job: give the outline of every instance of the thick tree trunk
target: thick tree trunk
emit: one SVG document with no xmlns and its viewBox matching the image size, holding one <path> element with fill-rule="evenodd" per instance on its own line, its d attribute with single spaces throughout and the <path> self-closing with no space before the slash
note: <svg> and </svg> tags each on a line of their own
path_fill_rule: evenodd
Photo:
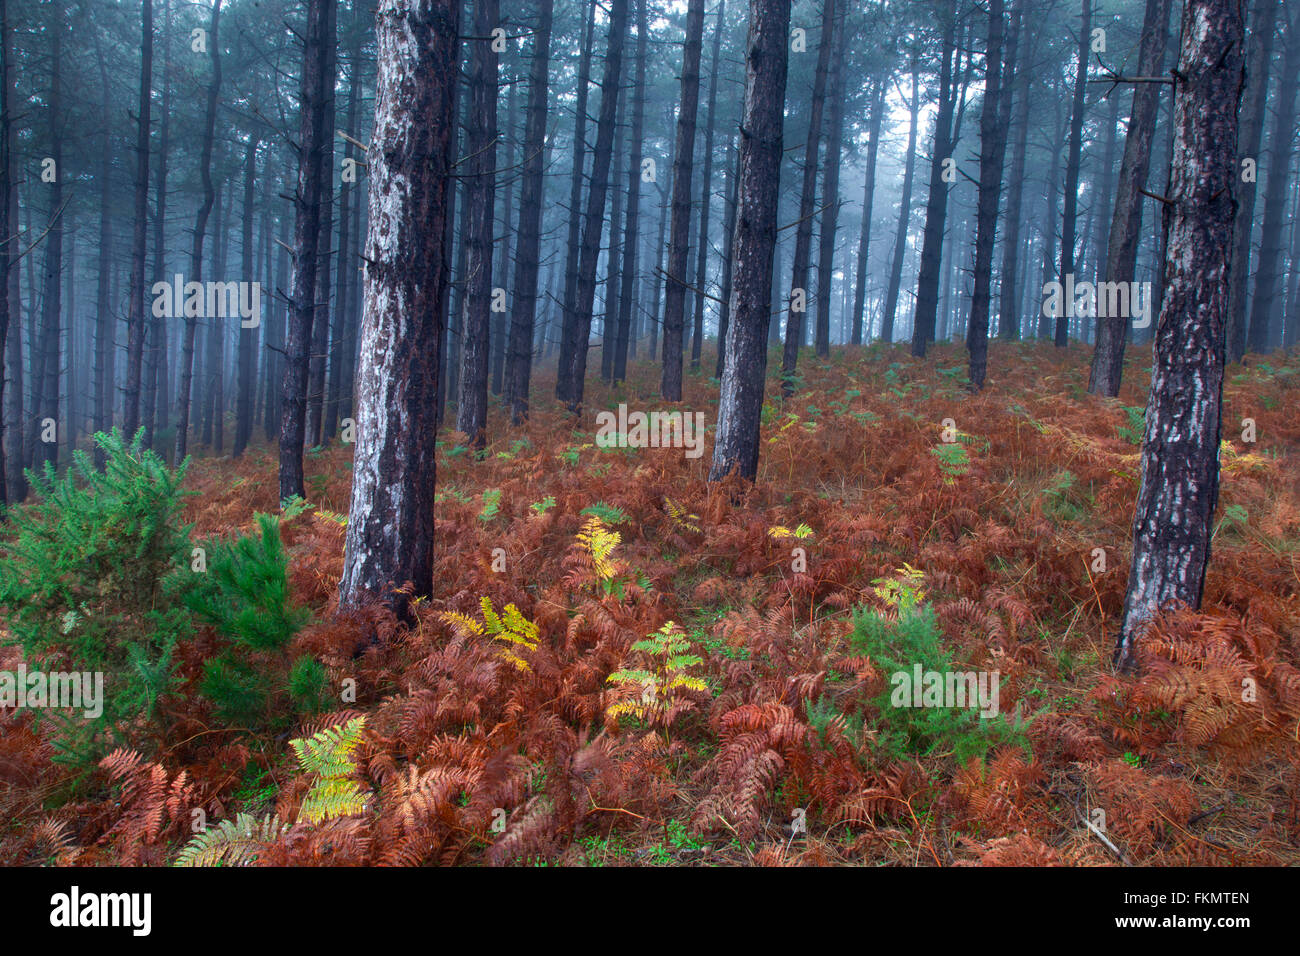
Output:
<svg viewBox="0 0 1300 956">
<path fill-rule="evenodd" d="M 280 500 L 304 496 L 303 452 L 306 433 L 306 405 L 308 396 L 310 351 L 312 347 L 321 233 L 325 107 L 333 92 L 325 88 L 327 60 L 326 46 L 333 42 L 327 31 L 334 19 L 329 12 L 337 0 L 308 0 L 300 94 L 299 158 L 295 196 L 294 262 L 290 313 L 286 332 L 280 440 Z"/>
<path fill-rule="evenodd" d="M 1270 350 L 1274 337 L 1270 330 L 1281 330 L 1283 300 L 1279 300 L 1279 285 L 1282 281 L 1283 227 L 1287 214 L 1287 188 L 1290 183 L 1289 169 L 1295 141 L 1297 88 L 1300 83 L 1300 14 L 1293 11 L 1286 35 L 1286 51 L 1273 104 L 1274 123 L 1267 163 L 1267 181 L 1264 199 L 1264 216 L 1261 229 L 1259 256 L 1253 295 L 1251 299 L 1248 338 L 1248 351 L 1262 353 Z"/>
<path fill-rule="evenodd" d="M 1245 160 L 1259 161 L 1266 115 L 1268 91 L 1279 0 L 1258 0 L 1251 10 L 1250 28 L 1247 33 L 1247 81 L 1242 103 L 1239 141 L 1237 193 L 1238 203 L 1233 263 L 1229 275 L 1229 323 L 1227 357 L 1230 362 L 1240 361 L 1245 353 L 1247 342 L 1247 295 L 1258 180 L 1254 177 L 1247 179 L 1241 175 Z"/>
<path fill-rule="evenodd" d="M 1121 165 L 1107 246 L 1103 281 L 1129 283 L 1134 279 L 1141 234 L 1145 189 L 1150 165 L 1151 149 L 1159 107 L 1160 86 L 1149 83 L 1135 84 L 1132 107 Z M 1130 316 L 1099 316 L 1097 323 L 1097 339 L 1090 372 L 1089 393 L 1111 397 L 1118 396 L 1122 378 L 1123 361 Z M 1167 38 L 1170 0 L 1147 0 L 1137 70 L 1139 76 L 1160 76 Z"/>
<path fill-rule="evenodd" d="M 127 323 L 127 362 L 124 392 L 124 434 L 134 436 L 141 423 L 141 401 L 145 330 L 145 260 L 147 249 L 150 121 L 152 98 L 153 17 L 151 0 L 142 0 L 142 57 L 137 119 L 136 166 L 134 186 L 132 251 Z"/>
<path fill-rule="evenodd" d="M 207 222 L 215 200 L 211 169 L 216 109 L 222 79 L 219 38 L 218 34 L 221 0 L 216 0 L 208 30 L 208 41 L 213 70 L 208 92 L 200 159 L 200 175 L 203 192 L 203 198 L 198 209 L 192 243 L 190 268 L 187 281 L 201 282 L 203 248 Z M 187 456 L 197 317 L 186 315 L 182 354 L 174 460 L 179 465 Z"/>
<path fill-rule="evenodd" d="M 790 292 L 786 304 L 786 323 L 782 362 L 782 393 L 787 397 L 793 393 L 798 354 L 805 333 L 804 320 L 809 299 L 808 280 L 811 254 L 812 226 L 815 215 L 816 185 L 826 84 L 833 41 L 835 6 L 834 0 L 822 0 L 822 16 L 818 58 L 815 70 L 809 114 L 808 134 L 804 151 L 802 187 L 795 236 Z"/>
<path fill-rule="evenodd" d="M 524 148 L 524 162 L 513 293 L 511 299 L 511 320 L 505 381 L 505 399 L 510 408 L 512 424 L 519 425 L 528 415 L 535 317 L 537 304 L 538 270 L 544 185 L 546 128 L 548 116 L 548 89 L 554 0 L 540 0 L 534 32 Z M 634 134 L 634 155 L 639 155 L 639 134 Z"/>
<path fill-rule="evenodd" d="M 902 268 L 907 249 L 907 239 L 911 218 L 911 201 L 914 178 L 920 102 L 918 58 L 913 51 L 910 68 L 912 83 L 909 134 L 902 191 L 890 273 L 884 304 L 884 312 L 882 317 L 881 340 L 887 344 L 893 343 L 895 320 L 901 287 Z"/>
<path fill-rule="evenodd" d="M 470 41 L 470 74 L 466 150 L 469 161 L 466 199 L 469 229 L 463 239 L 467 248 L 465 302 L 456 429 L 467 435 L 473 448 L 482 448 L 486 442 L 489 358 L 489 324 L 491 315 L 497 116 L 498 57 L 489 34 L 499 25 L 499 0 L 477 0 L 474 25 L 475 39 Z"/>
<path fill-rule="evenodd" d="M 871 100 L 871 116 L 869 121 L 862 217 L 858 246 L 852 319 L 851 345 L 863 344 L 863 319 L 865 306 L 876 168 L 881 124 L 884 112 L 884 101 L 886 89 L 886 79 L 882 76 L 875 84 Z"/>
<path fill-rule="evenodd" d="M 1004 6 L 1002 0 L 988 0 L 989 6 L 983 101 L 981 112 L 981 146 L 974 253 L 972 304 L 967 332 L 967 346 L 969 353 L 969 379 L 974 390 L 982 389 L 986 377 L 988 336 L 991 305 L 992 266 L 1011 98 L 1004 90 L 1003 61 Z M 1014 22 L 1007 43 L 1007 75 L 1014 69 L 1019 27 Z M 1018 20 L 1018 9 L 1013 15 L 1013 20 Z"/>
<path fill-rule="evenodd" d="M 834 20 L 832 45 L 835 59 L 830 95 L 831 107 L 822 194 L 823 206 L 820 217 L 818 277 L 815 346 L 817 356 L 830 356 L 830 311 L 833 280 L 833 259 L 839 208 L 839 177 L 841 158 L 844 104 L 845 42 L 847 31 L 842 14 Z"/>
<path fill-rule="evenodd" d="M 1175 89 L 1175 137 L 1168 254 L 1164 265 L 1169 280 L 1156 334 L 1151 389 L 1147 406 L 1140 486 L 1133 528 L 1133 557 L 1115 659 L 1122 668 L 1132 668 L 1138 640 L 1157 611 L 1179 606 L 1199 608 L 1211 545 L 1212 521 L 1218 497 L 1220 428 L 1228 290 L 1236 201 L 1238 114 L 1243 85 L 1243 0 L 1187 0 L 1183 16 L 1179 79 Z"/>
<path fill-rule="evenodd" d="M 381 0 L 375 17 L 378 58 L 374 128 L 368 158 L 369 216 L 353 483 L 339 606 L 350 610 L 373 598 L 388 601 L 404 614 L 411 598 L 432 594 L 436 460 L 436 401 L 444 284 L 449 280 L 446 221 L 455 123 L 454 101 L 459 41 L 459 0 Z"/>
<path fill-rule="evenodd" d="M 558 400 L 568 402 L 571 398 L 571 384 L 564 371 L 578 335 L 577 291 L 583 220 L 584 173 L 586 158 L 586 134 L 591 64 L 594 42 L 595 1 L 588 0 L 585 35 L 579 61 L 568 211 L 569 216 L 566 249 L 566 261 L 560 341 L 560 367 L 557 373 L 556 396 Z"/>
<path fill-rule="evenodd" d="M 681 100 L 677 118 L 672 190 L 672 208 L 663 322 L 663 356 L 661 394 L 666 401 L 682 401 L 683 344 L 686 288 L 688 281 L 688 264 L 694 146 L 697 120 L 704 11 L 704 0 L 689 0 L 681 80 Z"/>
<path fill-rule="evenodd" d="M 637 299 L 639 246 L 641 171 L 645 113 L 648 28 L 646 13 L 646 0 L 638 0 L 637 13 L 637 57 L 628 181 L 628 204 L 623 241 L 623 283 L 621 288 L 612 375 L 615 382 L 626 379 L 626 369 L 630 347 L 635 355 L 635 340 L 633 328 L 633 310 Z"/>
<path fill-rule="evenodd" d="M 726 345 L 727 361 L 722 378 L 718 420 L 709 481 L 717 481 L 732 473 L 751 481 L 756 477 L 760 442 L 760 424 L 766 373 L 768 327 L 772 302 L 772 261 L 776 239 L 790 19 L 790 0 L 750 0 L 750 19 L 746 50 L 746 80 L 741 129 L 738 206 L 733 253 L 733 286 L 730 306 L 731 316 Z"/>
<path fill-rule="evenodd" d="M 516 203 L 514 193 L 516 176 L 511 173 L 504 182 L 505 193 L 502 197 L 499 190 L 494 199 L 494 208 L 500 211 L 498 223 L 502 245 L 497 278 L 501 289 L 508 289 L 517 249 L 512 250 L 510 222 Z M 491 392 L 495 395 L 501 395 L 503 384 L 507 334 L 507 320 L 504 302 L 502 308 L 491 312 L 490 348 Z M 523 163 L 515 157 L 516 108 L 518 79 L 514 76 L 505 84 L 509 89 L 507 100 L 507 119 L 501 141 L 506 151 L 505 169 L 514 170 Z M 517 241 L 517 231 L 513 238 Z"/>
<path fill-rule="evenodd" d="M 559 375 L 564 382 L 564 401 L 570 413 L 581 414 L 596 282 L 596 274 L 605 216 L 605 208 L 621 79 L 622 59 L 628 16 L 628 0 L 612 0 L 604 73 L 601 84 L 602 95 L 593 158 L 591 180 L 580 251 L 576 293 L 576 326 L 566 349 L 562 341 Z"/>
</svg>

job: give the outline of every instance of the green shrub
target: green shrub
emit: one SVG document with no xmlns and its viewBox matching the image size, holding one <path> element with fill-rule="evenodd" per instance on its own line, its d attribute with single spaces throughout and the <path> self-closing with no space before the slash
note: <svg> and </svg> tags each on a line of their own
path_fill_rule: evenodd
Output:
<svg viewBox="0 0 1300 956">
<path fill-rule="evenodd" d="M 187 461 L 172 471 L 160 457 L 143 447 L 143 430 L 128 444 L 117 429 L 93 437 L 106 459 L 101 471 L 83 450 L 74 451 L 71 466 L 61 478 L 47 461 L 42 471 L 27 474 L 36 500 L 9 511 L 10 533 L 0 549 L 0 607 L 9 631 L 3 643 L 21 646 L 30 668 L 103 673 L 103 712 L 96 718 L 85 718 L 82 712 L 44 712 L 56 724 L 54 742 L 61 760 L 87 767 L 114 745 L 141 748 L 150 723 L 162 724 L 156 700 L 173 687 L 172 655 L 177 642 L 191 635 L 189 619 L 167 580 L 189 562 L 189 528 L 177 523 L 183 495 L 180 487 Z"/>
<path fill-rule="evenodd" d="M 955 669 L 932 607 L 919 601 L 921 593 L 910 579 L 904 578 L 900 593 L 889 602 L 898 616 L 892 620 L 868 608 L 854 609 L 853 628 L 850 638 L 856 651 L 869 657 L 886 679 L 885 689 L 871 701 L 877 712 L 877 742 L 891 757 L 900 758 L 951 752 L 962 764 L 973 757 L 982 757 L 993 747 L 1010 742 L 1029 749 L 1020 724 L 1008 722 L 1003 715 L 982 719 L 978 707 L 895 706 L 892 674 L 911 674 L 918 663 L 923 671 L 947 674 Z"/>
<path fill-rule="evenodd" d="M 212 701 L 221 719 L 243 727 L 268 726 L 284 721 L 275 705 L 281 691 L 286 689 L 302 711 L 320 710 L 325 680 L 323 668 L 309 657 L 289 668 L 288 648 L 294 636 L 309 621 L 309 612 L 291 602 L 287 556 L 281 539 L 279 518 L 271 515 L 257 514 L 258 532 L 232 541 L 210 540 L 204 543 L 206 573 L 191 573 L 191 579 L 183 601 L 199 620 L 212 626 L 231 643 L 220 655 L 206 662 L 200 692 Z"/>
</svg>

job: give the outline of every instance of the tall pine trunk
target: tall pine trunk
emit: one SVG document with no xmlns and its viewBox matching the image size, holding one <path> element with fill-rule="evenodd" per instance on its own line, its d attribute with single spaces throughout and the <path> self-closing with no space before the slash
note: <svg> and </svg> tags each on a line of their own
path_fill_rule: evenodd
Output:
<svg viewBox="0 0 1300 956">
<path fill-rule="evenodd" d="M 474 28 L 475 36 L 470 45 L 470 74 L 466 150 L 468 158 L 466 199 L 468 219 L 465 241 L 467 254 L 464 320 L 456 429 L 468 436 L 472 447 L 482 448 L 486 441 L 489 359 L 489 323 L 491 315 L 496 148 L 497 131 L 498 57 L 490 34 L 499 24 L 499 0 L 476 0 Z"/>
<path fill-rule="evenodd" d="M 137 119 L 136 168 L 134 187 L 132 247 L 127 324 L 127 361 L 124 394 L 124 434 L 129 437 L 134 436 L 141 423 L 141 401 L 145 330 L 145 260 L 147 249 L 150 121 L 152 97 L 153 16 L 151 0 L 142 0 L 142 57 Z"/>
<path fill-rule="evenodd" d="M 326 32 L 333 19 L 329 11 L 337 0 L 308 0 L 300 87 L 299 158 L 295 196 L 294 258 L 290 313 L 286 333 L 280 438 L 280 500 L 305 496 L 303 464 L 310 357 L 316 301 L 321 232 L 325 120 L 324 109 L 333 92 L 326 90 L 327 45 L 334 41 Z"/>
<path fill-rule="evenodd" d="M 1133 101 L 1119 174 L 1107 248 L 1103 281 L 1130 283 L 1135 277 L 1143 214 L 1144 196 L 1150 166 L 1151 150 L 1159 107 L 1160 86 L 1150 83 L 1135 84 Z M 1089 393 L 1111 397 L 1118 396 L 1121 383 L 1129 317 L 1119 315 L 1098 317 L 1096 345 L 1090 372 Z M 1148 77 L 1159 75 L 1167 40 L 1170 0 L 1147 0 L 1137 68 L 1138 75 Z"/>
<path fill-rule="evenodd" d="M 366 245 L 365 292 L 352 492 L 339 606 L 351 610 L 371 599 L 386 600 L 404 614 L 411 598 L 432 594 L 436 463 L 436 402 L 444 285 L 449 279 L 446 223 L 455 125 L 454 102 L 459 40 L 459 0 L 380 0 L 376 16 L 378 59 L 374 126 L 368 158 L 369 228 Z"/>
<path fill-rule="evenodd" d="M 1063 200 L 1060 268 L 1058 273 L 1059 281 L 1064 283 L 1075 268 L 1075 250 L 1079 179 L 1087 73 L 1090 42 L 1092 5 L 1095 0 L 1082 0 L 1082 24 L 1079 35 L 1078 58 L 1072 106 L 1070 135 Z M 1069 316 L 1063 307 L 1055 318 L 1054 345 L 1062 349 L 1068 344 L 1069 330 Z"/>
<path fill-rule="evenodd" d="M 672 188 L 672 207 L 663 321 L 663 355 L 661 395 L 667 401 L 677 402 L 682 400 L 683 343 L 691 210 L 692 180 L 699 91 L 704 11 L 704 0 L 689 0 L 681 78 L 681 99 L 677 119 Z"/>
<path fill-rule="evenodd" d="M 731 317 L 725 347 L 728 358 L 722 379 L 717 428 L 709 479 L 714 482 L 734 473 L 751 482 L 757 475 L 761 415 L 766 374 L 768 327 L 772 310 L 773 256 L 776 240 L 790 18 L 790 0 L 750 0 L 750 20 L 746 48 L 746 79 L 741 128 L 738 204 L 733 252 L 733 285 L 730 304 Z"/>
<path fill-rule="evenodd" d="M 822 121 L 824 111 L 826 83 L 833 40 L 834 0 L 822 0 L 823 4 L 819 48 L 809 113 L 809 125 L 803 160 L 803 172 L 789 296 L 786 305 L 786 324 L 782 363 L 782 389 L 784 397 L 792 394 L 799 350 L 804 338 L 804 321 L 809 298 L 808 285 L 813 219 L 815 215 L 816 189 Z"/>
<path fill-rule="evenodd" d="M 1212 521 L 1218 497 L 1221 408 L 1228 306 L 1228 273 L 1231 266 L 1236 202 L 1238 111 L 1243 85 L 1243 0 L 1186 0 L 1174 106 L 1175 136 L 1167 218 L 1170 226 L 1165 268 L 1167 283 L 1155 339 L 1151 388 L 1147 405 L 1139 491 L 1133 528 L 1133 555 L 1115 661 L 1124 669 L 1135 667 L 1137 644 L 1156 613 L 1174 607 L 1200 608 L 1212 536 Z"/>
</svg>

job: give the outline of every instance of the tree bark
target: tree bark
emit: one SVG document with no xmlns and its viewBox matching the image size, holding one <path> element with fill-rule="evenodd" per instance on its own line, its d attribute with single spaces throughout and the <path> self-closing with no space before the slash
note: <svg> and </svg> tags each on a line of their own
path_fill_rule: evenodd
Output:
<svg viewBox="0 0 1300 956">
<path fill-rule="evenodd" d="M 1151 390 L 1147 406 L 1139 492 L 1133 528 L 1133 556 L 1115 660 L 1125 670 L 1136 665 L 1136 644 L 1158 611 L 1177 606 L 1199 607 L 1211 545 L 1212 521 L 1218 497 L 1220 428 L 1229 273 L 1232 255 L 1239 107 L 1243 85 L 1243 0 L 1187 0 L 1184 10 L 1178 84 L 1175 89 L 1175 136 L 1168 253 L 1164 264 L 1168 283 L 1156 333 Z"/>
<path fill-rule="evenodd" d="M 133 230 L 127 325 L 127 362 L 124 395 L 124 434 L 133 437 L 142 422 L 140 413 L 145 332 L 144 299 L 145 260 L 147 248 L 150 122 L 152 95 L 153 16 L 151 0 L 142 0 L 142 47 L 141 74 L 138 105 L 133 214 Z"/>
<path fill-rule="evenodd" d="M 469 107 L 467 117 L 467 193 L 468 230 L 463 239 L 467 248 L 464 324 L 462 333 L 460 374 L 456 430 L 468 435 L 471 446 L 479 450 L 486 444 L 489 358 L 489 327 L 492 292 L 493 241 L 497 130 L 498 58 L 489 35 L 499 24 L 499 0 L 477 0 L 470 52 Z"/>
<path fill-rule="evenodd" d="M 912 97 L 909 133 L 901 200 L 888 286 L 886 292 L 880 339 L 888 344 L 893 342 L 895 320 L 901 287 L 902 268 L 905 255 L 911 216 L 911 201 L 914 178 L 920 102 L 919 74 L 917 53 L 913 51 L 911 58 Z"/>
<path fill-rule="evenodd" d="M 804 151 L 802 187 L 795 236 L 790 294 L 786 306 L 786 325 L 782 361 L 782 395 L 788 397 L 793 393 L 798 354 L 804 335 L 804 319 L 809 298 L 808 281 L 811 252 L 812 222 L 815 215 L 816 187 L 825 92 L 831 50 L 833 46 L 834 0 L 822 0 L 823 5 L 818 57 L 815 71 L 809 115 L 808 135 Z"/>
<path fill-rule="evenodd" d="M 938 109 L 935 124 L 926 217 L 918 277 L 911 349 L 912 356 L 925 356 L 928 342 L 933 340 L 936 326 L 943 243 L 949 190 L 943 176 L 944 162 L 956 158 L 951 155 L 954 147 L 953 116 L 956 107 L 954 57 L 961 58 L 956 49 L 957 14 L 955 0 L 949 0 L 939 14 L 944 28 Z"/>
<path fill-rule="evenodd" d="M 432 594 L 436 461 L 436 401 L 444 284 L 449 280 L 446 221 L 455 121 L 454 101 L 459 41 L 459 0 L 380 0 L 376 16 L 378 59 L 374 126 L 368 158 L 369 216 L 353 483 L 339 606 L 350 610 L 373 598 L 387 601 L 404 615 L 412 598 Z"/>
<path fill-rule="evenodd" d="M 988 0 L 989 4 L 984 93 L 981 114 L 981 148 L 974 253 L 972 304 L 967 332 L 967 346 L 969 354 L 969 379 L 974 390 L 981 390 L 986 378 L 988 335 L 991 304 L 992 267 L 1011 98 L 1004 90 L 1003 65 L 1004 0 Z M 1015 67 L 1019 9 L 1013 12 L 1013 24 L 1007 42 L 1008 75 Z"/>
<path fill-rule="evenodd" d="M 1242 104 L 1238 162 L 1236 234 L 1232 267 L 1229 274 L 1229 323 L 1227 357 L 1230 362 L 1240 361 L 1245 353 L 1247 342 L 1247 285 L 1250 272 L 1251 247 L 1257 191 L 1257 179 L 1245 180 L 1241 175 L 1245 160 L 1259 160 L 1266 116 L 1267 98 L 1279 0 L 1259 0 L 1251 11 L 1250 29 L 1247 33 L 1247 81 Z"/>
<path fill-rule="evenodd" d="M 722 269 L 719 310 L 718 352 L 715 376 L 720 381 L 726 366 L 726 350 L 725 346 L 730 320 L 730 300 L 733 283 L 733 266 L 734 238 L 738 201 L 738 181 L 739 151 L 732 136 L 728 149 L 727 178 L 725 188 L 727 206 L 724 225 L 725 245 Z M 733 151 L 736 158 L 731 158 Z"/>
<path fill-rule="evenodd" d="M 832 45 L 836 64 L 833 70 L 830 95 L 831 107 L 822 194 L 823 208 L 820 215 L 818 281 L 816 305 L 815 349 L 818 356 L 827 357 L 830 351 L 830 310 L 833 281 L 833 258 L 839 208 L 839 177 L 841 158 L 844 104 L 845 40 L 847 32 L 842 14 L 834 19 Z"/>
<path fill-rule="evenodd" d="M 1160 87 L 1154 84 L 1135 84 L 1132 107 L 1121 165 L 1107 246 L 1104 281 L 1131 283 L 1135 275 L 1144 204 L 1142 192 L 1146 185 L 1159 105 Z M 1097 324 L 1097 339 L 1090 372 L 1089 393 L 1113 397 L 1118 395 L 1121 384 L 1129 316 L 1099 316 Z M 1159 76 L 1167 40 L 1170 0 L 1147 0 L 1137 70 L 1140 76 Z"/>
<path fill-rule="evenodd" d="M 697 120 L 704 11 L 704 0 L 689 0 L 681 80 L 681 100 L 677 118 L 672 190 L 672 207 L 663 321 L 663 348 L 661 394 L 665 401 L 676 402 L 682 399 L 683 344 L 689 244 L 694 146 Z"/>
<path fill-rule="evenodd" d="M 1087 73 L 1091 30 L 1092 0 L 1082 0 L 1082 23 L 1079 36 L 1078 61 L 1072 107 L 1070 136 L 1063 201 L 1061 251 L 1059 281 L 1066 282 L 1066 276 L 1074 273 L 1077 208 Z M 1067 347 L 1069 336 L 1069 317 L 1064 307 L 1055 320 L 1054 345 L 1059 348 Z"/>
<path fill-rule="evenodd" d="M 167 323 L 165 317 L 153 316 L 152 309 L 146 318 L 147 326 L 143 407 L 143 423 L 146 433 L 146 446 L 153 448 L 157 429 L 167 427 L 168 383 L 170 364 L 167 360 Z M 168 152 L 170 143 L 171 81 L 171 46 L 172 14 L 170 0 L 163 0 L 164 14 L 163 43 L 163 83 L 161 105 L 153 238 L 154 244 L 154 274 L 157 279 L 163 279 L 165 266 L 165 226 Z"/>
<path fill-rule="evenodd" d="M 286 331 L 280 440 L 280 500 L 304 496 L 303 452 L 306 435 L 306 408 L 309 379 L 309 364 L 317 290 L 321 217 L 325 103 L 331 93 L 325 89 L 327 29 L 332 20 L 329 10 L 337 0 L 308 0 L 300 92 L 299 158 L 295 196 L 294 260 L 290 313 Z"/>
<path fill-rule="evenodd" d="M 245 327 L 241 316 L 238 331 L 236 405 L 236 423 L 232 454 L 236 458 L 242 455 L 251 437 L 256 386 L 254 357 L 257 349 L 259 327 Z M 242 202 L 241 275 L 244 281 L 251 281 L 254 274 L 254 254 L 253 235 L 256 158 L 259 142 L 258 136 L 250 131 L 245 150 L 245 179 Z"/>
<path fill-rule="evenodd" d="M 869 121 L 862 219 L 860 231 L 857 259 L 852 320 L 851 345 L 863 344 L 863 319 L 865 306 L 876 168 L 881 124 L 884 112 L 884 100 L 886 89 L 886 77 L 881 77 L 875 84 L 871 100 L 871 117 Z"/>
<path fill-rule="evenodd" d="M 625 380 L 629 348 L 635 351 L 635 340 L 632 326 L 634 302 L 637 298 L 639 248 L 641 167 L 643 159 L 644 114 L 645 110 L 648 31 L 646 12 L 646 0 L 638 0 L 637 13 L 637 43 L 632 128 L 628 180 L 628 204 L 623 243 L 623 281 L 620 297 L 612 375 L 614 381 L 619 382 Z"/>
<path fill-rule="evenodd" d="M 534 32 L 524 148 L 524 164 L 513 293 L 511 299 L 511 321 L 505 381 L 505 399 L 510 408 L 512 424 L 519 425 L 527 418 L 528 412 L 538 280 L 538 266 L 546 158 L 545 154 L 551 34 L 554 0 L 540 0 L 537 25 Z M 634 152 L 639 149 L 639 143 L 634 143 Z"/>
<path fill-rule="evenodd" d="M 565 384 L 563 400 L 570 413 L 581 414 L 596 282 L 596 274 L 603 229 L 620 82 L 623 52 L 628 16 L 628 0 L 612 0 L 604 72 L 601 84 L 602 95 L 593 158 L 591 180 L 578 266 L 576 294 L 576 326 L 566 348 L 562 340 L 559 375 Z"/>
<path fill-rule="evenodd" d="M 772 262 L 776 239 L 790 19 L 790 0 L 750 0 L 750 19 L 746 50 L 746 82 L 741 126 L 738 209 L 733 250 L 733 284 L 726 349 L 728 358 L 722 379 L 717 428 L 709 479 L 714 482 L 734 473 L 751 482 L 756 477 L 760 442 L 760 423 L 766 372 L 768 328 L 772 302 Z"/>
<path fill-rule="evenodd" d="M 694 297 L 694 321 L 691 352 L 691 370 L 697 370 L 700 366 L 704 325 L 705 292 L 707 288 L 707 270 L 710 216 L 713 186 L 712 179 L 714 137 L 716 124 L 718 84 L 721 71 L 720 60 L 722 35 L 725 27 L 725 0 L 720 0 L 717 11 L 717 22 L 713 39 L 707 125 L 705 129 L 704 162 L 702 179 L 700 220 L 695 285 L 697 291 Z M 721 339 L 718 346 L 721 352 Z"/>
<path fill-rule="evenodd" d="M 595 1 L 589 0 L 584 40 L 579 61 L 568 211 L 569 216 L 566 249 L 566 262 L 560 344 L 561 359 L 556 381 L 556 398 L 561 401 L 570 401 L 572 388 L 564 370 L 578 335 L 577 290 L 582 235 L 584 178 L 591 62 L 594 42 Z"/>
<path fill-rule="evenodd" d="M 1268 158 L 1267 182 L 1264 199 L 1264 216 L 1261 228 L 1259 256 L 1253 295 L 1251 299 L 1247 342 L 1249 351 L 1261 354 L 1270 350 L 1273 339 L 1271 328 L 1281 329 L 1282 312 L 1278 298 L 1279 285 L 1282 280 L 1283 227 L 1287 214 L 1287 187 L 1290 182 L 1289 169 L 1295 141 L 1297 88 L 1300 83 L 1300 14 L 1293 13 L 1286 34 L 1286 49 L 1273 106 L 1274 123 Z"/>
</svg>

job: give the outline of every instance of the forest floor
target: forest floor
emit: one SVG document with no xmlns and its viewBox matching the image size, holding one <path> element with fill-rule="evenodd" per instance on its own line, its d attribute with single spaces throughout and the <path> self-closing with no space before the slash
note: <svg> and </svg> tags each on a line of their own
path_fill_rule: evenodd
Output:
<svg viewBox="0 0 1300 956">
<path fill-rule="evenodd" d="M 356 688 L 354 700 L 276 733 L 222 730 L 184 684 L 171 703 L 171 729 L 151 758 L 159 793 L 181 770 L 210 820 L 272 813 L 292 822 L 308 786 L 287 741 L 365 714 L 354 779 L 367 800 L 365 811 L 264 840 L 258 860 L 285 863 L 527 863 L 558 865 L 848 864 L 939 866 L 981 864 L 1300 864 L 1300 354 L 1230 366 L 1225 392 L 1222 490 L 1203 611 L 1163 620 L 1142 647 L 1140 676 L 1117 677 L 1109 665 L 1127 581 L 1149 350 L 1132 347 L 1119 400 L 1087 396 L 1088 347 L 992 343 L 988 387 L 974 396 L 965 388 L 965 350 L 943 344 L 918 361 L 902 346 L 840 348 L 826 361 L 804 352 L 795 397 L 782 403 L 775 375 L 768 385 L 757 483 L 707 483 L 711 444 L 695 459 L 677 449 L 596 447 L 594 413 L 625 403 L 633 410 L 657 409 L 658 366 L 637 362 L 620 388 L 591 382 L 581 423 L 552 407 L 553 373 L 540 371 L 531 422 L 514 429 L 494 402 L 485 457 L 448 435 L 438 454 L 435 593 L 403 624 L 381 610 L 335 617 L 350 481 L 350 446 L 319 448 L 307 454 L 307 508 L 283 523 L 294 596 L 314 614 L 292 648 L 324 663 L 332 687 Z M 132 805 L 106 780 L 58 804 L 59 769 L 30 742 L 28 724 L 10 716 L 1 755 L 10 821 L 0 857 L 85 864 L 171 861 L 190 833 L 165 822 L 121 826 Z M 234 534 L 278 507 L 275 454 L 262 446 L 238 460 L 199 457 L 190 466 L 186 515 L 196 536 Z M 999 717 L 986 721 L 965 710 L 891 707 L 891 674 L 916 662 L 936 671 L 997 672 Z M 690 372 L 681 409 L 716 415 L 718 382 Z M 217 639 L 208 633 L 181 651 L 180 674 L 192 683 Z M 513 604 L 536 631 L 482 613 Z M 1242 419 L 1253 419 L 1256 442 L 1242 442 Z"/>
</svg>

